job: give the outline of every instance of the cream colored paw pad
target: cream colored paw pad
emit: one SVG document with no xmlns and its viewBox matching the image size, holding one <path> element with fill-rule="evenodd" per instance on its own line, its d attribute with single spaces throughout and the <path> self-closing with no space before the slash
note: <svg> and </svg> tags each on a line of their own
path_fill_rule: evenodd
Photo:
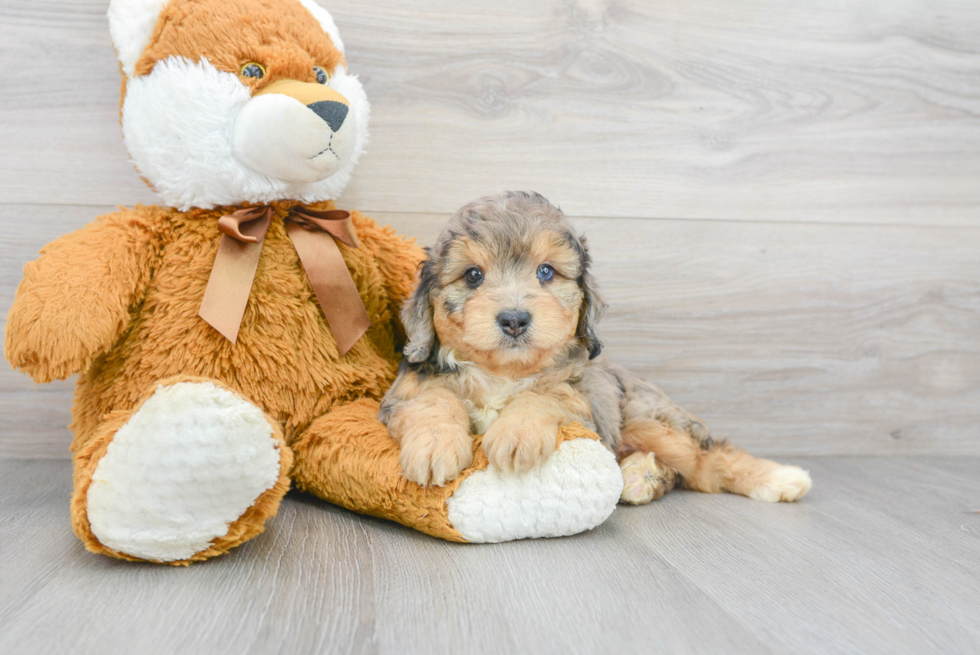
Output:
<svg viewBox="0 0 980 655">
<path fill-rule="evenodd" d="M 475 543 L 493 543 L 526 538 L 555 537 L 571 535 L 599 526 L 613 512 L 623 490 L 623 477 L 614 455 L 598 441 L 580 438 L 564 442 L 542 465 L 523 473 L 504 472 L 492 466 L 472 474 L 463 481 L 447 503 L 449 521 L 467 541 Z"/>
<path fill-rule="evenodd" d="M 227 534 L 228 527 L 278 480 L 281 454 L 271 426 L 259 408 L 215 384 L 185 382 L 159 387 L 118 432 L 96 468 L 87 495 L 87 513 L 93 534 L 107 547 L 138 558 L 165 562 L 185 559 L 206 549 L 213 540 Z"/>
<path fill-rule="evenodd" d="M 631 456 L 620 464 L 624 483 L 624 487 L 621 497 L 621 501 L 628 504 L 640 505 L 651 502 L 655 495 L 655 485 L 657 480 L 654 476 L 657 471 L 654 454 L 649 453 L 638 456 Z"/>
<path fill-rule="evenodd" d="M 767 502 L 792 502 L 800 499 L 810 490 L 812 483 L 810 476 L 807 471 L 795 466 L 780 466 L 772 474 L 767 483 L 753 490 L 749 494 L 750 498 Z"/>
</svg>

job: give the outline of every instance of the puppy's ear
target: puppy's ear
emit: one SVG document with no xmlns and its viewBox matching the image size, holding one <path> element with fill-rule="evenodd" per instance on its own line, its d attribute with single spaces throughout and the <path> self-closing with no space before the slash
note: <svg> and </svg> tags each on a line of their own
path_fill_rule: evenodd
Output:
<svg viewBox="0 0 980 655">
<path fill-rule="evenodd" d="M 591 360 L 600 354 L 603 346 L 596 333 L 596 326 L 605 312 L 607 305 L 602 299 L 598 292 L 595 280 L 591 272 L 591 259 L 584 238 L 579 239 L 581 258 L 581 272 L 578 283 L 583 292 L 583 298 L 576 335 L 587 349 Z"/>
<path fill-rule="evenodd" d="M 432 306 L 430 297 L 437 284 L 437 278 L 430 251 L 429 256 L 420 266 L 420 278 L 419 283 L 411 297 L 407 299 L 402 308 L 401 317 L 406 331 L 407 341 L 404 350 L 404 357 L 409 363 L 414 364 L 424 362 L 431 354 L 435 337 Z"/>
</svg>

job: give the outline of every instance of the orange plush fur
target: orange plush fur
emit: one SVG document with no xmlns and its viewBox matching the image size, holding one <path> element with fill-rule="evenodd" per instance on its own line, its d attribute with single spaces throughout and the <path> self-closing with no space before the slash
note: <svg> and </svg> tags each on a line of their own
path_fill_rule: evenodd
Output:
<svg viewBox="0 0 980 655">
<path fill-rule="evenodd" d="M 423 254 L 419 248 L 355 212 L 352 219 L 362 246 L 358 249 L 339 246 L 371 319 L 371 328 L 342 359 L 283 225 L 283 216 L 292 203 L 277 203 L 238 339 L 234 346 L 197 316 L 219 240 L 217 218 L 235 208 L 184 211 L 142 206 L 101 217 L 97 222 L 46 245 L 39 260 L 29 263 L 8 318 L 5 348 L 10 362 L 42 383 L 79 373 L 73 417 L 76 486 L 72 509 L 74 529 L 92 551 L 107 552 L 87 528 L 84 497 L 91 473 L 118 427 L 162 381 L 177 377 L 213 380 L 261 407 L 280 430 L 285 445 L 298 441 L 313 421 L 336 407 L 363 398 L 379 400 L 396 375 L 397 309 L 414 284 L 414 271 Z M 224 551 L 258 532 L 275 510 L 287 486 L 283 481 L 266 502 L 259 503 L 228 532 L 241 538 L 222 544 Z M 314 481 L 301 485 L 315 493 L 318 462 L 307 461 L 302 451 L 295 456 Z M 365 415 L 360 430 L 385 430 L 372 415 Z M 333 202 L 310 205 L 315 209 L 333 208 Z"/>
<path fill-rule="evenodd" d="M 299 2 L 285 3 L 275 0 L 227 0 L 218 7 L 208 0 L 170 0 L 160 16 L 149 47 L 136 64 L 136 75 L 149 73 L 157 61 L 177 55 L 195 61 L 205 56 L 216 69 L 237 74 L 243 62 L 261 62 L 266 72 L 264 78 L 244 80 L 256 90 L 276 79 L 289 79 L 308 82 L 314 82 L 312 67 L 316 64 L 329 71 L 344 61 L 343 55 L 330 41 L 315 18 Z"/>
</svg>

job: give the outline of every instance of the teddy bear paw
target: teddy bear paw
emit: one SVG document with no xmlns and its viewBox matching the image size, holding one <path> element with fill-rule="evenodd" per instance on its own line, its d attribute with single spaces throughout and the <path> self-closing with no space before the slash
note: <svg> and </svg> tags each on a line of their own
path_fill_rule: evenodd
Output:
<svg viewBox="0 0 980 655">
<path fill-rule="evenodd" d="M 502 470 L 492 465 L 467 477 L 447 502 L 449 520 L 463 538 L 472 543 L 494 543 L 518 539 L 566 536 L 592 529 L 607 519 L 615 508 L 623 489 L 623 479 L 614 455 L 596 439 L 576 438 L 563 442 L 547 460 L 529 471 L 517 472 Z"/>
</svg>

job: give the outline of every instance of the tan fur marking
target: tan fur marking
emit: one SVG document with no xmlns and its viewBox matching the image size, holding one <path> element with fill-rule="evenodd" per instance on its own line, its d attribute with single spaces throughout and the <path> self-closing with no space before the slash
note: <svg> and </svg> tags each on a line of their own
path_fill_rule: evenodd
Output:
<svg viewBox="0 0 980 655">
<path fill-rule="evenodd" d="M 536 268 L 539 264 L 547 263 L 553 266 L 558 274 L 574 282 L 581 272 L 578 254 L 568 247 L 561 235 L 556 232 L 549 230 L 536 236 L 529 251 L 529 259 Z"/>
<path fill-rule="evenodd" d="M 568 414 L 554 397 L 535 393 L 527 393 L 513 399 L 500 412 L 499 418 L 488 428 L 483 440 L 483 445 L 489 461 L 498 468 L 505 470 L 526 471 L 543 462 L 555 450 L 555 439 L 562 420 Z"/>
<path fill-rule="evenodd" d="M 473 460 L 473 446 L 469 428 L 470 421 L 466 409 L 456 396 L 444 389 L 429 388 L 405 402 L 388 426 L 391 436 L 401 443 L 400 464 L 406 478 L 419 484 L 440 486 L 457 477 Z"/>
</svg>

